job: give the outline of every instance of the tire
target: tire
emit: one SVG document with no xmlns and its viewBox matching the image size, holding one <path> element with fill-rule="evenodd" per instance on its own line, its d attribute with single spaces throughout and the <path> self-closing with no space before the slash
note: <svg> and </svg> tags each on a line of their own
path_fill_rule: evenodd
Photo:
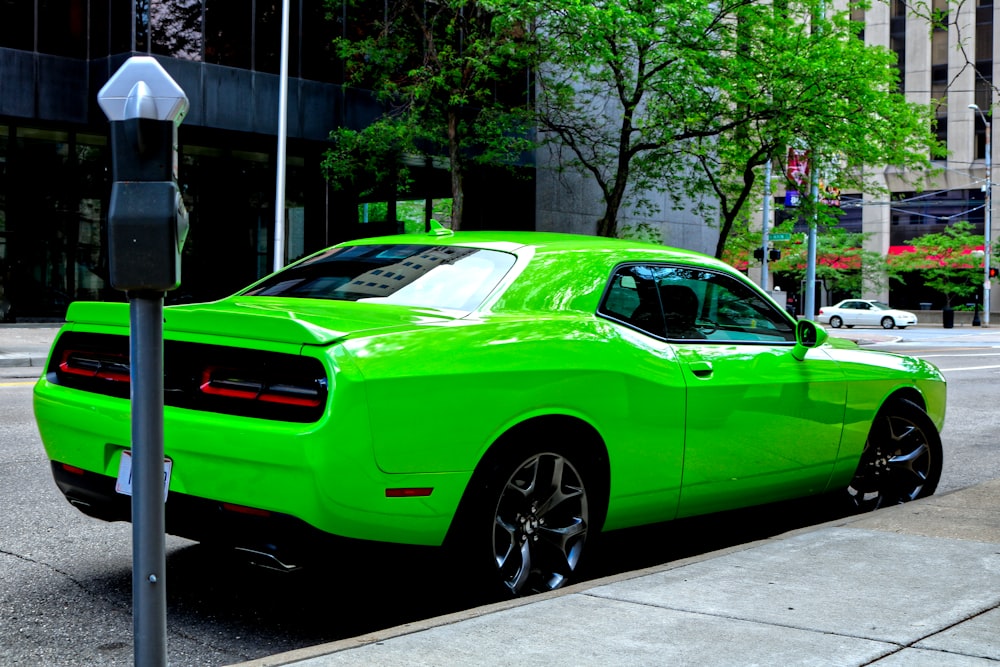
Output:
<svg viewBox="0 0 1000 667">
<path fill-rule="evenodd" d="M 883 329 L 890 330 L 894 328 L 895 324 L 893 318 L 886 316 L 881 321 L 881 325 Z"/>
<path fill-rule="evenodd" d="M 830 324 L 832 328 L 839 328 L 843 325 L 843 321 L 841 317 L 837 316 L 832 316 L 830 319 Z"/>
<path fill-rule="evenodd" d="M 873 422 L 854 477 L 846 491 L 849 505 L 857 511 L 862 512 L 907 502 L 933 494 L 940 480 L 943 456 L 940 436 L 932 420 L 920 406 L 906 399 L 895 398 L 883 405 Z"/>
<path fill-rule="evenodd" d="M 505 454 L 474 477 L 467 492 L 476 494 L 464 499 L 457 522 L 458 530 L 449 535 L 453 554 L 462 560 L 459 565 L 476 583 L 484 586 L 484 592 L 510 598 L 558 589 L 567 584 L 578 571 L 585 549 L 591 547 L 599 527 L 595 522 L 597 516 L 591 495 L 593 486 L 585 469 L 567 453 L 551 448 L 534 451 L 519 447 L 520 453 Z M 477 485 L 477 478 L 486 480 L 483 486 Z"/>
</svg>

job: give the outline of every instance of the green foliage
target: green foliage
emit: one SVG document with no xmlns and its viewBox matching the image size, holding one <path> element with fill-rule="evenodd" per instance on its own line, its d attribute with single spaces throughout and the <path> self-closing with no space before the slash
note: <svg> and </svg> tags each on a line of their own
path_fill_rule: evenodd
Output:
<svg viewBox="0 0 1000 667">
<path fill-rule="evenodd" d="M 788 147 L 809 149 L 814 171 L 829 185 L 857 192 L 884 193 L 885 186 L 866 176 L 862 165 L 892 165 L 916 177 L 931 170 L 929 157 L 944 155 L 932 131 L 932 111 L 929 106 L 910 103 L 899 91 L 895 55 L 887 49 L 866 45 L 856 34 L 864 26 L 850 21 L 848 12 L 834 12 L 827 18 L 818 18 L 811 3 L 790 2 L 784 15 L 762 2 L 736 8 L 739 58 L 727 61 L 725 97 L 732 111 L 728 116 L 720 109 L 720 118 L 732 124 L 711 141 L 700 139 L 687 143 L 682 163 L 694 169 L 692 177 L 678 184 L 673 192 L 711 203 L 701 208 L 707 217 L 720 221 L 719 254 L 733 222 L 747 205 L 757 205 L 761 167 L 771 159 L 778 182 L 783 181 Z M 803 184 L 800 215 L 822 228 L 835 225 L 839 209 L 812 200 L 809 182 Z"/>
<path fill-rule="evenodd" d="M 907 273 L 919 271 L 926 286 L 943 294 L 946 301 L 946 306 L 951 307 L 952 299 L 957 297 L 960 301 L 977 295 L 982 285 L 983 275 L 982 258 L 967 252 L 971 248 L 982 245 L 984 237 L 973 233 L 974 227 L 971 223 L 961 221 L 948 226 L 941 232 L 929 233 L 908 241 L 915 251 L 893 256 L 890 265 L 893 278 L 905 283 Z"/>
<path fill-rule="evenodd" d="M 409 171 L 401 158 L 413 149 L 415 139 L 409 126 L 392 118 L 384 117 L 359 131 L 341 127 L 332 133 L 333 147 L 327 151 L 321 163 L 325 175 L 335 189 L 352 189 L 361 196 L 366 196 L 385 189 L 387 185 L 395 189 L 405 186 L 409 181 Z"/>
<path fill-rule="evenodd" d="M 658 229 L 647 223 L 641 222 L 635 224 L 623 227 L 619 232 L 619 237 L 623 239 L 630 239 L 648 243 L 662 244 L 662 234 Z"/>
<path fill-rule="evenodd" d="M 650 194 L 666 190 L 678 206 L 698 211 L 721 230 L 716 255 L 721 256 L 731 229 L 760 196 L 759 167 L 773 159 L 777 173 L 788 145 L 811 146 L 817 155 L 838 157 L 837 186 L 872 191 L 857 165 L 892 165 L 916 171 L 929 168 L 928 156 L 937 151 L 930 108 L 909 103 L 899 91 L 893 52 L 864 44 L 845 10 L 823 17 L 813 2 L 756 3 L 743 0 L 654 2 L 650 0 L 522 0 L 538 27 L 540 61 L 545 63 L 538 75 L 539 126 L 554 143 L 561 166 L 590 175 L 602 190 L 606 208 L 598 224 L 598 234 L 616 235 L 619 207 L 655 210 Z M 806 200 L 802 213 L 819 224 L 833 224 L 832 211 Z"/>
<path fill-rule="evenodd" d="M 349 84 L 369 90 L 383 107 L 383 114 L 374 124 L 361 130 L 343 129 L 333 133 L 336 144 L 323 163 L 329 178 L 341 187 L 354 187 L 365 191 L 394 188 L 407 177 L 404 160 L 411 157 L 445 158 L 452 174 L 453 228 L 460 229 L 463 204 L 463 176 L 469 165 L 478 162 L 515 166 L 530 143 L 527 129 L 530 125 L 524 81 L 534 53 L 523 28 L 500 11 L 502 3 L 472 0 L 389 0 L 374 11 L 369 3 L 358 1 L 351 11 L 357 31 L 335 41 L 338 52 L 346 64 Z M 508 90 L 512 81 L 520 82 L 523 88 Z"/>
</svg>

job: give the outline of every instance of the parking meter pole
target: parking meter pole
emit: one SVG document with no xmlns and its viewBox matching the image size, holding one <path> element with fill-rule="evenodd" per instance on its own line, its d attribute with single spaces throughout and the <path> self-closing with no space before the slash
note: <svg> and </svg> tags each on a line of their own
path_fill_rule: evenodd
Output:
<svg viewBox="0 0 1000 667">
<path fill-rule="evenodd" d="M 137 56 L 130 58 L 101 89 L 97 99 L 111 123 L 113 185 L 108 209 L 109 273 L 111 286 L 126 293 L 130 306 L 130 363 L 132 460 L 133 593 L 134 663 L 143 667 L 165 667 L 167 663 L 166 626 L 165 527 L 164 394 L 163 295 L 180 285 L 181 250 L 187 231 L 187 219 L 177 183 L 177 129 L 188 108 L 187 97 L 153 57 Z"/>
<path fill-rule="evenodd" d="M 129 294 L 131 334 L 130 338 L 132 429 L 133 451 L 132 456 L 133 493 L 132 500 L 134 665 L 167 665 L 165 546 L 163 411 L 163 359 L 162 326 L 163 293 L 150 293 Z"/>
</svg>

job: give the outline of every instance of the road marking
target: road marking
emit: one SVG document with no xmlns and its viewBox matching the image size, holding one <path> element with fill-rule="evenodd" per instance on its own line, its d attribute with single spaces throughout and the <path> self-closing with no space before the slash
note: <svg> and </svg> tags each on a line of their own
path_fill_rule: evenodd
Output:
<svg viewBox="0 0 1000 667">
<path fill-rule="evenodd" d="M 991 369 L 995 369 L 1000 368 L 1000 365 L 991 365 L 987 366 L 965 367 L 960 368 L 942 369 L 938 369 L 944 373 L 956 371 L 982 370 Z"/>
<path fill-rule="evenodd" d="M 1000 356 L 1000 353 L 971 354 L 959 354 L 941 354 L 925 355 L 921 355 L 921 358 L 953 357 L 965 357 L 969 356 L 982 357 L 993 357 Z"/>
</svg>

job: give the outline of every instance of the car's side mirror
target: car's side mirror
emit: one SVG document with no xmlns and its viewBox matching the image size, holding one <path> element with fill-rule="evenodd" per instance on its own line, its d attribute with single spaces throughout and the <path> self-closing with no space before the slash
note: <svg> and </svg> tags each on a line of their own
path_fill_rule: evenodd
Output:
<svg viewBox="0 0 1000 667">
<path fill-rule="evenodd" d="M 804 360 L 807 350 L 823 344 L 827 339 L 829 335 L 826 330 L 815 322 L 810 320 L 799 320 L 796 326 L 796 343 L 792 351 L 792 355 L 800 361 Z"/>
</svg>

